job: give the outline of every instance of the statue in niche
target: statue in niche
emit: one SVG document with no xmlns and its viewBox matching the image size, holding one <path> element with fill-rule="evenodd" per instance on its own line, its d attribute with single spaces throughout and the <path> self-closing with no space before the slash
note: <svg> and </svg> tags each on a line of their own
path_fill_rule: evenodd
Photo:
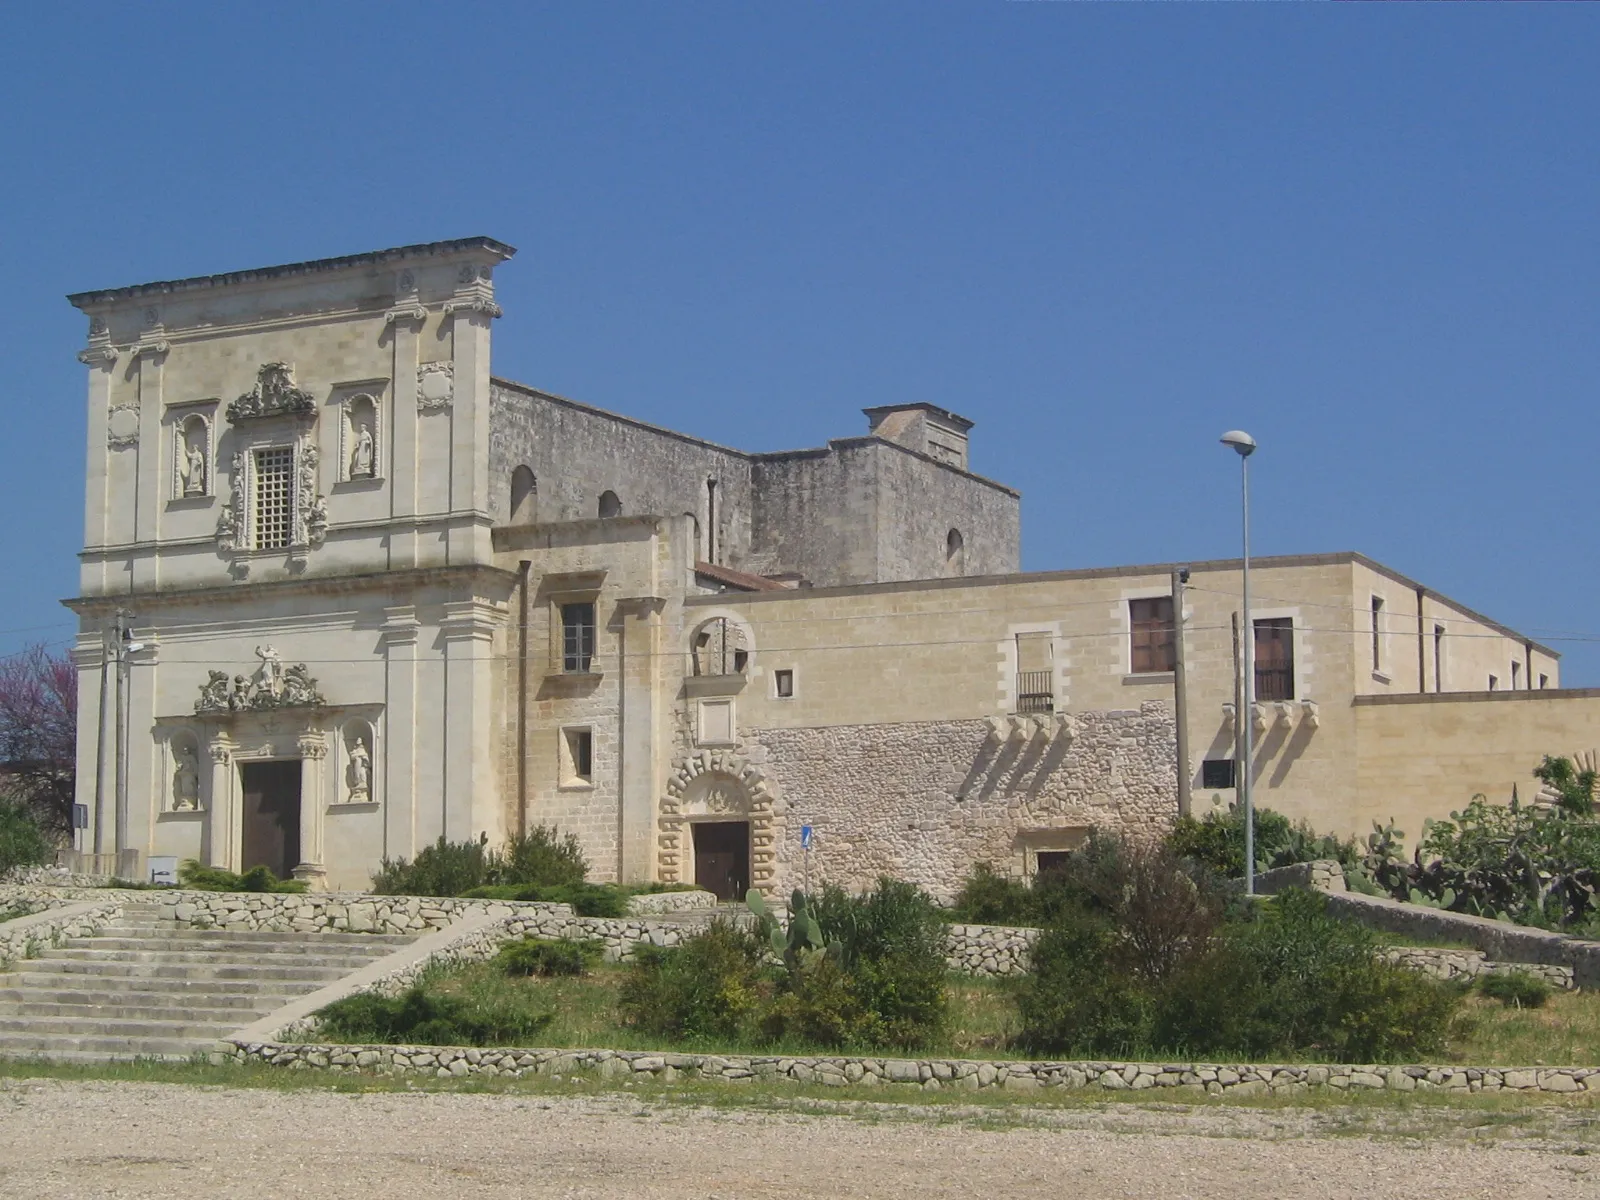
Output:
<svg viewBox="0 0 1600 1200">
<path fill-rule="evenodd" d="M 370 756 L 363 738 L 357 737 L 352 743 L 348 752 L 347 778 L 350 792 L 349 800 L 354 804 L 369 801 L 371 793 L 370 786 L 371 767 Z"/>
<path fill-rule="evenodd" d="M 284 689 L 284 672 L 279 653 L 274 647 L 257 645 L 254 653 L 262 661 L 255 674 L 254 682 L 257 689 L 274 700 L 278 699 Z"/>
<path fill-rule="evenodd" d="M 204 446 L 205 430 L 203 423 L 193 420 L 180 428 L 178 450 L 181 494 L 184 498 L 207 495 L 207 460 Z"/>
<path fill-rule="evenodd" d="M 356 422 L 354 433 L 354 447 L 349 468 L 349 478 L 354 479 L 372 478 L 374 474 L 374 439 L 369 425 L 365 422 Z"/>
<path fill-rule="evenodd" d="M 174 743 L 173 752 L 176 764 L 172 785 L 172 811 L 193 811 L 198 808 L 199 796 L 199 775 L 196 755 L 186 742 Z"/>
</svg>

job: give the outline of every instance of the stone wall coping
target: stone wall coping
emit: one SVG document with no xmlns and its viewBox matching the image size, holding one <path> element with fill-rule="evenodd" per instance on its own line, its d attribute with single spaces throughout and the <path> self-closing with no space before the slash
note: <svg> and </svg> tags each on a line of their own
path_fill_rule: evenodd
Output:
<svg viewBox="0 0 1600 1200">
<path fill-rule="evenodd" d="M 218 1043 L 209 1056 L 214 1064 L 257 1062 L 275 1067 L 447 1078 L 471 1076 L 561 1076 L 577 1072 L 596 1072 L 603 1078 L 653 1079 L 664 1083 L 686 1076 L 735 1082 L 763 1079 L 842 1086 L 903 1085 L 930 1091 L 954 1088 L 1029 1091 L 1052 1088 L 1121 1091 L 1172 1088 L 1215 1095 L 1285 1095 L 1312 1089 L 1493 1092 L 1563 1094 L 1600 1092 L 1600 1067 L 1491 1067 L 1349 1064 L 1160 1063 L 1105 1060 L 991 1060 L 841 1055 L 814 1056 L 721 1054 L 567 1048 L 477 1048 L 364 1044 L 299 1044 L 250 1040 L 237 1035 Z"/>
<path fill-rule="evenodd" d="M 52 942 L 60 935 L 82 936 L 96 932 L 120 913 L 124 904 L 113 897 L 97 901 L 57 904 L 0 924 L 0 964 L 28 954 L 35 943 Z"/>
</svg>

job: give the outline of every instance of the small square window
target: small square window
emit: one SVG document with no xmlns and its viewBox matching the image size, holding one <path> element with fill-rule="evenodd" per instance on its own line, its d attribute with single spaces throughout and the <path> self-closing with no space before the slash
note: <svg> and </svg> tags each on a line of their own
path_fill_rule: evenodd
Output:
<svg viewBox="0 0 1600 1200">
<path fill-rule="evenodd" d="M 1538 677 L 1538 687 L 1541 691 L 1548 687 L 1548 675 L 1541 673 Z"/>
<path fill-rule="evenodd" d="M 794 694 L 794 671 L 790 669 L 779 669 L 774 672 L 774 682 L 775 694 L 777 698 L 792 698 Z"/>
<path fill-rule="evenodd" d="M 562 729 L 561 734 L 561 786 L 584 786 L 592 784 L 593 768 L 593 736 L 590 727 Z"/>
<path fill-rule="evenodd" d="M 1234 759 L 1215 759 L 1202 761 L 1201 783 L 1203 788 L 1225 789 L 1236 787 L 1236 764 Z"/>
<path fill-rule="evenodd" d="M 1499 680 L 1497 676 L 1491 673 L 1488 677 L 1488 690 L 1493 691 L 1498 690 L 1499 684 Z"/>
</svg>

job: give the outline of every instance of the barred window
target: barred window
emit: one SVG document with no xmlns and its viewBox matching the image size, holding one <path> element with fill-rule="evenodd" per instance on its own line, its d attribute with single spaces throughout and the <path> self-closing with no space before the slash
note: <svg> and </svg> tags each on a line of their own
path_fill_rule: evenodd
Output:
<svg viewBox="0 0 1600 1200">
<path fill-rule="evenodd" d="M 294 453 L 292 448 L 271 448 L 255 450 L 253 544 L 256 549 L 275 549 L 290 546 L 293 535 L 294 499 Z"/>
<path fill-rule="evenodd" d="M 1254 621 L 1255 633 L 1255 699 L 1263 702 L 1295 700 L 1293 637 L 1293 622 L 1291 618 L 1258 618 Z"/>
</svg>

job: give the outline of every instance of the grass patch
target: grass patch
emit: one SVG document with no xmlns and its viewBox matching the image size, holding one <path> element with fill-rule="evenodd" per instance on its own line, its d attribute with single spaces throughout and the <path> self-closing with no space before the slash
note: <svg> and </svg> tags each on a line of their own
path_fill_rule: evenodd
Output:
<svg viewBox="0 0 1600 1200">
<path fill-rule="evenodd" d="M 1456 1031 L 1450 1040 L 1444 1062 L 1466 1065 L 1499 1066 L 1589 1066 L 1600 1064 L 1600 992 L 1554 992 L 1542 1007 L 1515 1007 L 1476 992 L 1467 998 Z"/>
</svg>

